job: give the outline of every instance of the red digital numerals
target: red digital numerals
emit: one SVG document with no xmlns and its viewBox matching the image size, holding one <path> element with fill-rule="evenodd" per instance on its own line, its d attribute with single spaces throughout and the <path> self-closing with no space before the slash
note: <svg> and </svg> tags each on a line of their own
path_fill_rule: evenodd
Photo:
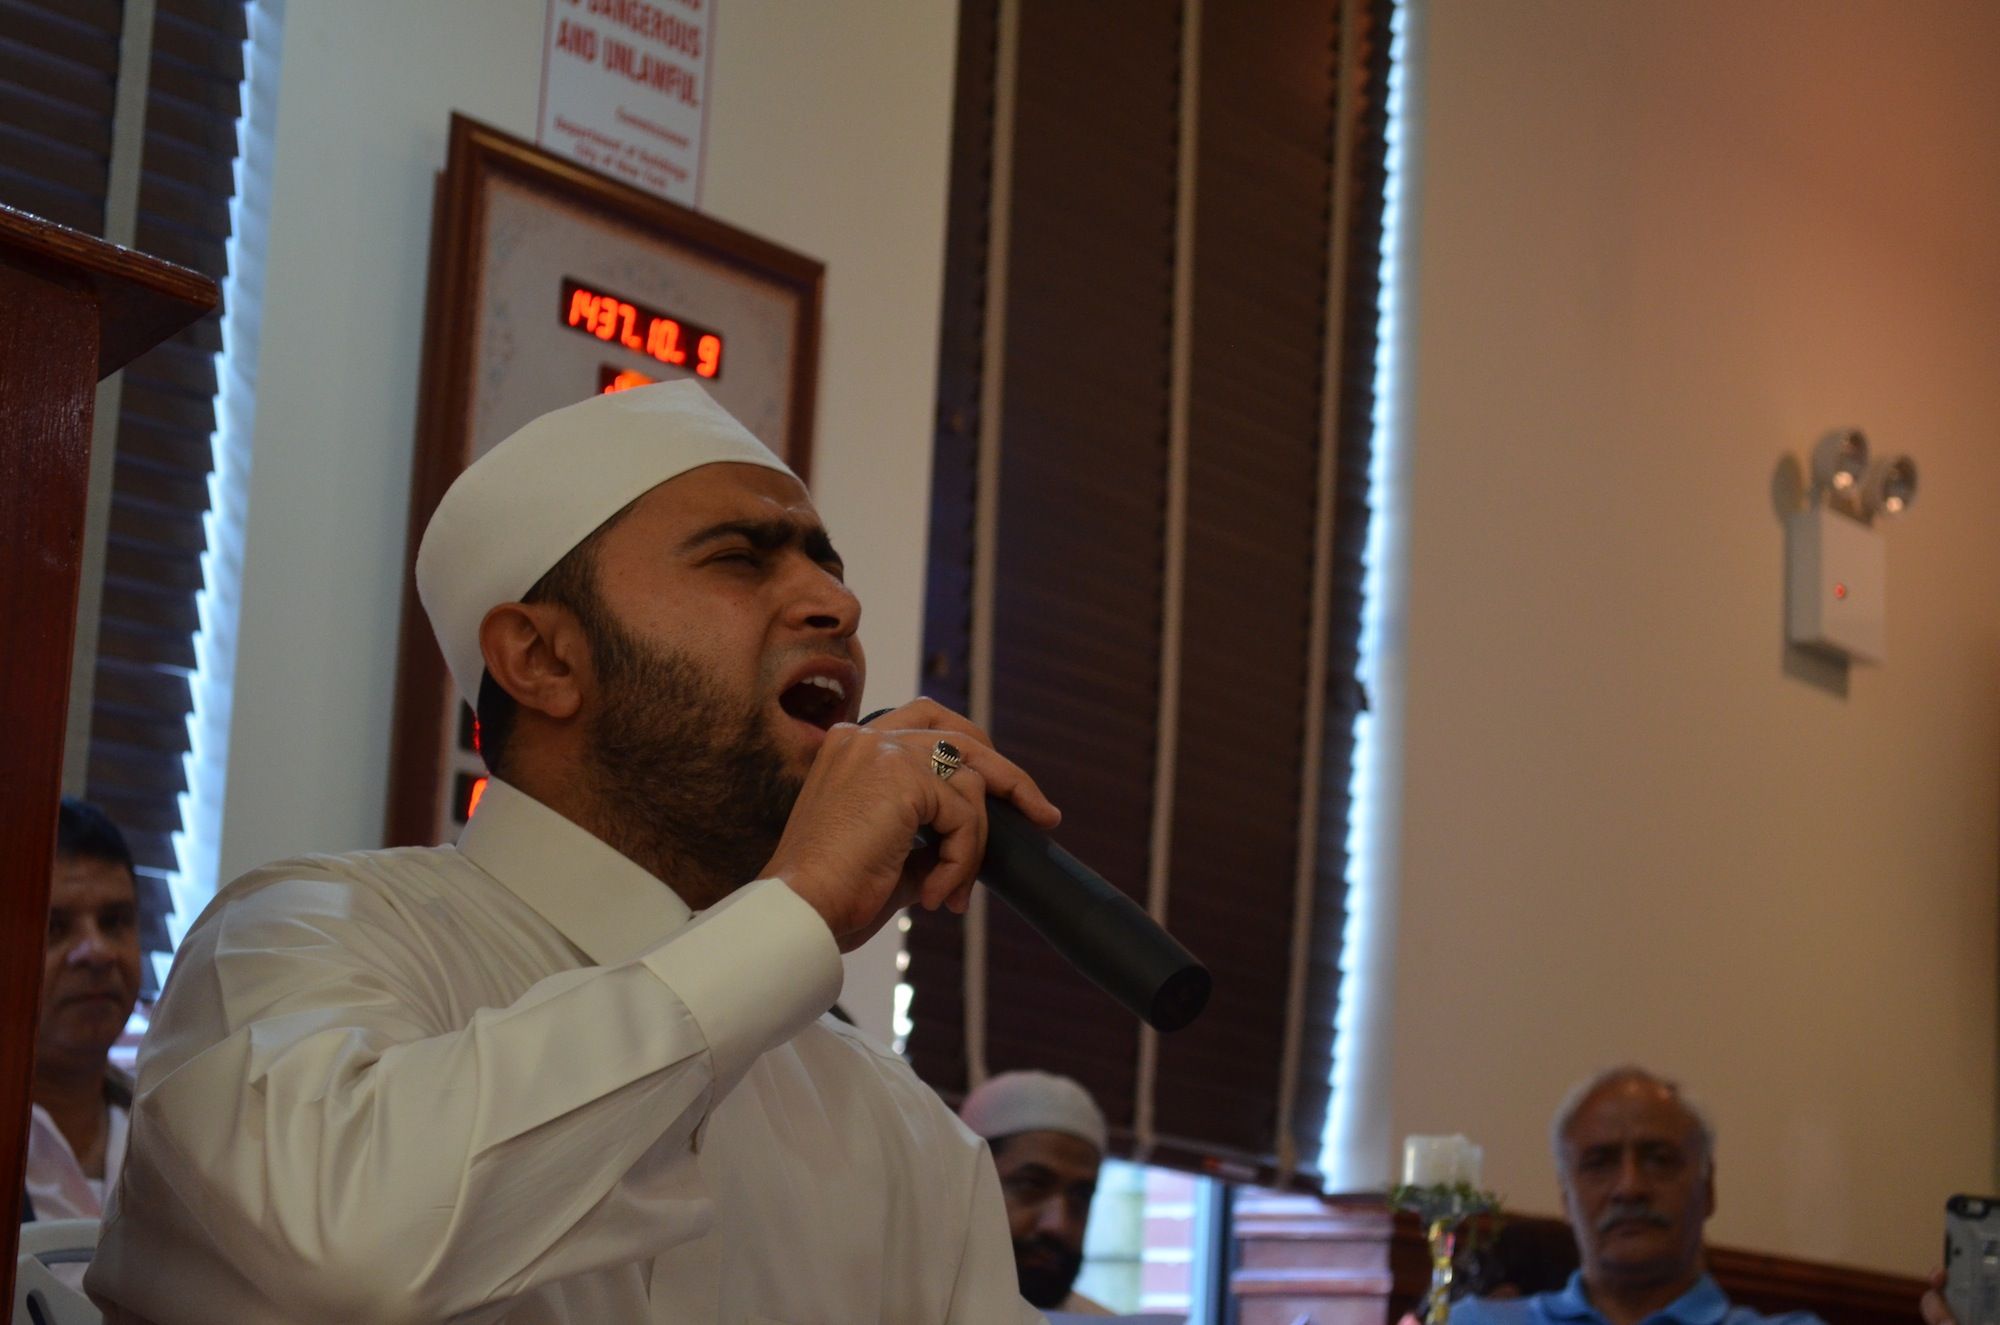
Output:
<svg viewBox="0 0 2000 1325">
<path fill-rule="evenodd" d="M 612 295 L 600 292 L 568 279 L 562 285 L 562 317 L 566 326 L 606 342 L 613 342 L 665 364 L 689 368 L 703 378 L 715 379 L 720 376 L 724 345 L 720 335 Z"/>
</svg>

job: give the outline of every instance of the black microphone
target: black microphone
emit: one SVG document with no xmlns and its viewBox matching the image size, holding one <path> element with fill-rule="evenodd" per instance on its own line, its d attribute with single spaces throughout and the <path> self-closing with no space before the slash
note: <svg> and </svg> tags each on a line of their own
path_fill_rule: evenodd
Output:
<svg viewBox="0 0 2000 1325">
<path fill-rule="evenodd" d="M 1071 964 L 1147 1024 L 1161 1031 L 1176 1031 L 1193 1021 L 1204 1009 L 1212 989 L 1211 973 L 1134 901 L 1057 844 L 1010 803 L 988 795 L 988 841 L 979 877 Z M 928 828 L 918 835 L 924 846 L 936 841 Z"/>
</svg>

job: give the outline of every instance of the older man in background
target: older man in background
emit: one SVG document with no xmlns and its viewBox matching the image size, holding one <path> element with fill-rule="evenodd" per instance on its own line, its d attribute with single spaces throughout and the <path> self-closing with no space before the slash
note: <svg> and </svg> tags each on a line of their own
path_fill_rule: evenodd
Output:
<svg viewBox="0 0 2000 1325">
<path fill-rule="evenodd" d="M 126 1149 L 132 1083 L 109 1063 L 109 1052 L 123 1032 L 139 993 L 142 961 L 133 859 L 122 835 L 110 818 L 92 804 L 65 796 L 60 805 L 37 1035 L 22 1219 L 101 1218 L 105 1193 L 118 1177 Z"/>
<path fill-rule="evenodd" d="M 1036 1307 L 1075 1314 L 1110 1315 L 1106 1308 L 1073 1290 L 1083 1262 L 1084 1235 L 1107 1142 L 1107 1125 L 1101 1110 L 1083 1087 L 1071 1079 L 1039 1071 L 1013 1071 L 990 1078 L 967 1096 L 959 1112 L 964 1123 L 988 1142 L 997 1170 L 1012 1236 L 1022 1296 Z"/>
<path fill-rule="evenodd" d="M 1816 1316 L 1802 1312 L 1768 1316 L 1731 1303 L 1706 1271 L 1702 1228 L 1715 1209 L 1715 1134 L 1707 1119 L 1673 1082 L 1630 1065 L 1602 1073 L 1574 1088 L 1556 1114 L 1551 1133 L 1563 1205 L 1580 1249 L 1583 1264 L 1563 1289 L 1512 1301 L 1467 1300 L 1453 1307 L 1454 1325 L 1636 1325 L 1647 1322 L 1676 1325 L 1821 1325 Z"/>
</svg>

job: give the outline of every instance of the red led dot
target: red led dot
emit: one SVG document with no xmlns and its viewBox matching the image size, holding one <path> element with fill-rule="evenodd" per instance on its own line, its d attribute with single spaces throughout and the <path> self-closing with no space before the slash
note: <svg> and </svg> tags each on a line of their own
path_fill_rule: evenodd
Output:
<svg viewBox="0 0 2000 1325">
<path fill-rule="evenodd" d="M 1847 585 L 1837 582 L 1834 586 L 1834 597 L 1838 600 L 1844 600 L 1848 595 Z"/>
</svg>

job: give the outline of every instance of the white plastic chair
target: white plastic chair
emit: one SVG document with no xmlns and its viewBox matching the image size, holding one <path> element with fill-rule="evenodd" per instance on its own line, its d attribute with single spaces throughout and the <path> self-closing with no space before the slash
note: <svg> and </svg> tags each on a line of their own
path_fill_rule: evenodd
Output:
<svg viewBox="0 0 2000 1325">
<path fill-rule="evenodd" d="M 12 1325 L 102 1325 L 103 1316 L 74 1283 L 80 1282 L 81 1270 L 93 1257 L 101 1228 L 98 1220 L 33 1221 L 20 1225 L 20 1244 Z M 54 1267 L 69 1267 L 67 1283 Z"/>
</svg>

